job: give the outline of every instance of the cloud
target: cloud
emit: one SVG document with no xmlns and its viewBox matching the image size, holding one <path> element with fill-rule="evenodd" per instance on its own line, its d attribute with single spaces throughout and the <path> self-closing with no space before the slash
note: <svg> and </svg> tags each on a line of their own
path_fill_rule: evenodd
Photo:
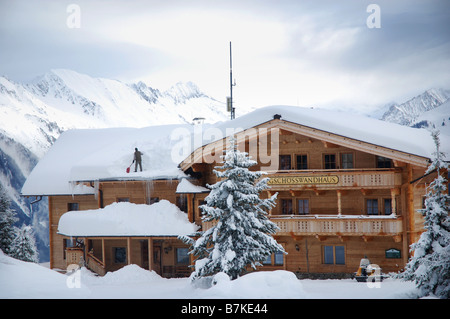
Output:
<svg viewBox="0 0 450 319">
<path fill-rule="evenodd" d="M 81 29 L 69 29 L 66 24 L 68 1 L 0 1 L 0 60 L 9 62 L 1 65 L 0 72 L 18 80 L 27 79 L 55 68 L 70 68 L 93 76 L 112 77 L 124 80 L 145 80 L 156 86 L 169 85 L 180 80 L 192 80 L 213 96 L 224 99 L 229 92 L 229 71 L 228 42 L 233 41 L 233 71 L 238 84 L 234 89 L 236 106 L 256 106 L 272 104 L 329 105 L 344 104 L 380 104 L 412 94 L 418 94 L 432 86 L 450 87 L 449 65 L 450 29 L 450 12 L 446 0 L 418 1 L 375 1 L 381 7 L 381 29 L 369 29 L 366 24 L 370 0 L 340 1 L 329 0 L 315 1 L 260 0 L 236 1 L 127 1 L 73 1 L 81 7 Z"/>
</svg>

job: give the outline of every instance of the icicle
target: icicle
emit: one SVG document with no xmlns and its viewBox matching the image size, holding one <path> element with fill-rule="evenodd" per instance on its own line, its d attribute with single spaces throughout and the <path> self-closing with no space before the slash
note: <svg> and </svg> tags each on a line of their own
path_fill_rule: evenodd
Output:
<svg viewBox="0 0 450 319">
<path fill-rule="evenodd" d="M 150 204 L 154 188 L 153 180 L 146 180 L 145 189 L 146 196 L 146 200 L 147 204 Z"/>
<path fill-rule="evenodd" d="M 94 192 L 96 201 L 98 199 L 99 189 L 99 180 L 95 180 L 94 183 L 94 189 L 95 191 Z"/>
<path fill-rule="evenodd" d="M 72 199 L 74 199 L 74 191 L 76 186 L 76 182 L 72 181 L 69 182 L 71 186 Z"/>
</svg>

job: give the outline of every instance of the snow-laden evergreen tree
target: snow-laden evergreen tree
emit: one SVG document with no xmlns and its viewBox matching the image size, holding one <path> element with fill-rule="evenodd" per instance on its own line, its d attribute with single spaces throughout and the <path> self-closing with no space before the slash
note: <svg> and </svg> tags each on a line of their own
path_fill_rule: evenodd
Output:
<svg viewBox="0 0 450 319">
<path fill-rule="evenodd" d="M 18 219 L 14 211 L 10 207 L 11 201 L 6 193 L 0 183 L 0 248 L 5 254 L 9 255 L 11 246 L 13 241 L 15 237 L 15 228 L 14 224 Z"/>
<path fill-rule="evenodd" d="M 10 251 L 10 256 L 16 259 L 29 262 L 33 262 L 38 263 L 38 254 L 34 235 L 32 230 L 30 226 L 23 224 L 21 228 L 16 228 L 16 235 L 12 243 Z"/>
<path fill-rule="evenodd" d="M 267 184 L 268 178 L 261 178 L 264 172 L 248 170 L 257 163 L 250 159 L 247 153 L 238 151 L 236 144 L 236 139 L 232 137 L 228 148 L 222 157 L 224 165 L 215 167 L 214 172 L 219 180 L 216 184 L 207 186 L 212 190 L 206 198 L 206 204 L 200 206 L 203 213 L 203 221 L 217 223 L 205 232 L 199 232 L 200 237 L 196 240 L 184 237 L 184 241 L 192 244 L 190 253 L 197 256 L 193 279 L 210 276 L 220 272 L 226 273 L 232 280 L 238 278 L 248 265 L 255 269 L 272 254 L 278 252 L 285 253 L 284 249 L 272 236 L 278 228 L 275 224 L 268 219 L 267 213 L 275 204 L 276 194 L 270 198 L 260 199 L 260 192 L 269 188 Z"/>
<path fill-rule="evenodd" d="M 427 188 L 427 192 L 425 200 L 425 208 L 420 210 L 424 217 L 424 221 L 425 231 L 417 242 L 411 245 L 411 251 L 414 255 L 409 261 L 402 276 L 406 280 L 410 280 L 415 282 L 420 291 L 421 296 L 426 296 L 432 294 L 441 298 L 450 298 L 450 228 L 449 209 L 450 197 L 447 192 L 446 179 L 443 175 L 447 172 L 449 165 L 445 161 L 445 154 L 440 151 L 439 131 L 431 133 L 436 145 L 436 151 L 432 162 L 425 173 L 437 172 L 437 176 L 430 184 Z"/>
</svg>

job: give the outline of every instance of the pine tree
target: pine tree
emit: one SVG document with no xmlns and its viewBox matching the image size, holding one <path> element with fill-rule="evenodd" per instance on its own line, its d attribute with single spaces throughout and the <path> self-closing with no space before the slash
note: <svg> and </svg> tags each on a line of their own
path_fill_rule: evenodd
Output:
<svg viewBox="0 0 450 319">
<path fill-rule="evenodd" d="M 14 215 L 16 215 L 14 211 L 10 208 L 11 202 L 9 198 L 0 183 L 0 248 L 5 254 L 9 255 L 11 246 L 15 236 L 15 228 L 14 223 L 19 219 Z"/>
<path fill-rule="evenodd" d="M 16 236 L 12 243 L 11 247 L 10 256 L 17 259 L 24 261 L 38 263 L 38 254 L 34 235 L 32 230 L 30 226 L 23 224 L 21 228 L 16 228 Z"/>
<path fill-rule="evenodd" d="M 444 160 L 445 154 L 439 151 L 439 132 L 433 132 L 432 134 L 436 147 L 436 151 L 432 162 L 427 169 L 426 174 L 436 171 L 438 176 L 428 185 L 425 201 L 425 208 L 420 211 L 424 217 L 425 232 L 421 236 L 417 242 L 411 245 L 411 251 L 415 254 L 409 261 L 402 276 L 406 280 L 415 281 L 417 289 L 419 288 L 421 296 L 426 296 L 432 293 L 441 298 L 450 298 L 450 228 L 449 209 L 450 197 L 447 192 L 446 180 L 442 173 L 448 170 L 449 165 Z"/>
<path fill-rule="evenodd" d="M 235 138 L 231 138 L 229 147 L 222 158 L 224 160 L 222 166 L 218 166 L 214 171 L 219 180 L 216 184 L 207 186 L 212 190 L 206 198 L 206 204 L 200 206 L 204 215 L 202 219 L 206 222 L 216 221 L 217 223 L 209 229 L 199 233 L 200 237 L 196 240 L 191 240 L 192 247 L 190 253 L 197 256 L 193 278 L 210 276 L 220 272 L 226 273 L 232 280 L 238 278 L 249 264 L 254 270 L 273 253 L 280 252 L 285 253 L 283 247 L 276 242 L 272 235 L 279 228 L 267 218 L 267 211 L 274 207 L 277 194 L 267 199 L 260 199 L 259 192 L 268 189 L 268 178 L 260 179 L 264 173 L 248 170 L 257 163 L 250 159 L 247 153 L 237 150 Z"/>
</svg>

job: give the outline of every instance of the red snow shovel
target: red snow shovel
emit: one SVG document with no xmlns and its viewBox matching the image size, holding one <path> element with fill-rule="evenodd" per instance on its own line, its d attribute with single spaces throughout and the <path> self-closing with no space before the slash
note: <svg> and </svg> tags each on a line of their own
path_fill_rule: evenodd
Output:
<svg viewBox="0 0 450 319">
<path fill-rule="evenodd" d="M 133 163 L 131 164 L 130 165 L 130 166 L 126 168 L 126 173 L 129 173 L 130 171 L 130 169 Z"/>
</svg>

